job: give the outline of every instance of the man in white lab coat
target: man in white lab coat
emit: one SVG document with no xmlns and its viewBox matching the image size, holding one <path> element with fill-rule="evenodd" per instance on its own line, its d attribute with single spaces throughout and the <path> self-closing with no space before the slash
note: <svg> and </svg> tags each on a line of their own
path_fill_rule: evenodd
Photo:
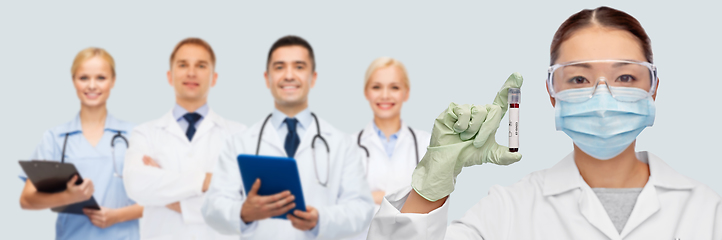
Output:
<svg viewBox="0 0 722 240">
<path fill-rule="evenodd" d="M 213 176 L 213 182 L 208 192 L 203 211 L 206 221 L 217 230 L 226 233 L 241 233 L 243 239 L 340 239 L 353 236 L 366 229 L 372 216 L 374 205 L 366 182 L 358 148 L 346 135 L 318 117 L 308 109 L 308 93 L 316 82 L 315 62 L 312 48 L 304 39 L 294 36 L 286 36 L 274 43 L 269 52 L 265 77 L 267 86 L 275 99 L 275 108 L 269 116 L 241 135 L 237 135 L 227 142 Z M 287 192 L 266 196 L 258 196 L 255 191 L 264 183 L 257 181 L 245 195 L 236 158 L 240 154 L 253 154 L 296 158 L 304 196 L 294 196 Z M 297 210 L 287 216 L 288 220 L 269 218 L 283 214 L 295 207 L 294 197 L 303 197 L 307 208 L 305 212 Z M 263 127 L 263 133 L 259 139 L 259 134 Z"/>
<path fill-rule="evenodd" d="M 212 176 L 212 170 L 217 162 L 221 147 L 228 137 L 245 129 L 244 125 L 224 119 L 211 110 L 208 106 L 207 101 L 209 90 L 216 84 L 217 74 L 214 70 L 215 64 L 215 56 L 209 44 L 199 38 L 188 38 L 177 44 L 171 56 L 170 69 L 167 74 L 169 84 L 175 88 L 176 103 L 172 110 L 160 118 L 137 126 L 131 134 L 129 148 L 126 153 L 124 176 L 124 181 L 129 197 L 145 207 L 141 224 L 141 239 L 237 239 L 239 236 L 223 235 L 215 231 L 206 224 L 201 213 L 202 204 Z"/>
</svg>

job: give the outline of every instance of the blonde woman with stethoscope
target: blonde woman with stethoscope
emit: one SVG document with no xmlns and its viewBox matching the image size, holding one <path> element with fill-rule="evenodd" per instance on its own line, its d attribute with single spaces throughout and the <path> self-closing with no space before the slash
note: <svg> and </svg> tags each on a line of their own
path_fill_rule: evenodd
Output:
<svg viewBox="0 0 722 240">
<path fill-rule="evenodd" d="M 364 94 L 374 114 L 373 120 L 362 130 L 352 135 L 353 140 L 361 150 L 366 178 L 373 196 L 375 207 L 374 213 L 378 210 L 385 194 L 390 193 L 407 186 L 411 183 L 411 175 L 417 164 L 424 155 L 431 135 L 427 132 L 411 128 L 401 120 L 401 107 L 409 99 L 410 91 L 409 79 L 404 65 L 398 60 L 388 57 L 380 57 L 372 62 L 365 73 Z M 355 238 L 366 239 L 366 231 L 365 231 Z"/>
<path fill-rule="evenodd" d="M 110 54 L 99 48 L 87 48 L 78 53 L 71 68 L 72 81 L 81 104 L 79 114 L 71 121 L 49 130 L 43 135 L 43 139 L 32 156 L 33 160 L 61 161 L 74 164 L 84 181 L 78 185 L 73 184 L 77 179 L 77 175 L 71 179 L 66 190 L 58 193 L 46 193 L 38 192 L 32 182 L 23 174 L 19 177 L 26 183 L 20 198 L 20 204 L 23 209 L 36 210 L 57 207 L 87 200 L 92 196 L 100 204 L 100 210 L 84 209 L 84 214 L 59 213 L 56 225 L 56 239 L 139 239 L 139 229 L 138 220 L 142 215 L 143 208 L 130 199 L 126 194 L 122 178 L 123 162 L 125 151 L 129 144 L 127 137 L 133 125 L 115 118 L 108 113 L 106 104 L 115 82 L 115 64 Z"/>
</svg>

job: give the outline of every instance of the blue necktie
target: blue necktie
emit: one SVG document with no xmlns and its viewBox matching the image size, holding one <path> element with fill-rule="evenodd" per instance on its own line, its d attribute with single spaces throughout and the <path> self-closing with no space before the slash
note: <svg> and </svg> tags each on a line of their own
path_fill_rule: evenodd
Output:
<svg viewBox="0 0 722 240">
<path fill-rule="evenodd" d="M 188 123 L 188 127 L 186 133 L 186 135 L 189 141 L 191 141 L 196 131 L 196 129 L 195 124 L 200 120 L 202 116 L 199 114 L 194 112 L 192 113 L 186 113 L 183 117 Z"/>
<path fill-rule="evenodd" d="M 296 125 L 298 121 L 294 118 L 286 118 L 285 120 L 286 126 L 287 124 L 288 132 L 285 141 L 284 147 L 288 157 L 293 158 L 300 142 L 300 139 L 297 133 L 296 129 Z"/>
</svg>

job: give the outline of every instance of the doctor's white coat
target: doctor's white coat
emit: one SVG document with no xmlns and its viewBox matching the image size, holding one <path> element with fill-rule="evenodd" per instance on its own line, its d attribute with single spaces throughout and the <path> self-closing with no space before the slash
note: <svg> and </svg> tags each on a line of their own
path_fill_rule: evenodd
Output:
<svg viewBox="0 0 722 240">
<path fill-rule="evenodd" d="M 311 231 L 301 231 L 294 228 L 288 220 L 276 219 L 266 219 L 246 224 L 241 221 L 240 214 L 245 195 L 237 161 L 238 154 L 255 154 L 261 121 L 242 134 L 234 136 L 226 143 L 215 171 L 203 208 L 203 213 L 207 222 L 218 231 L 231 234 L 240 233 L 243 239 L 340 239 L 354 235 L 366 229 L 373 215 L 373 203 L 369 189 L 364 177 L 364 172 L 356 145 L 349 141 L 348 135 L 337 130 L 319 117 L 321 134 L 326 140 L 330 149 L 330 168 L 326 162 L 326 151 L 322 141 L 317 139 L 315 145 L 318 163 L 318 175 L 322 182 L 328 181 L 326 188 L 318 183 L 312 156 L 311 142 L 317 131 L 315 120 L 307 129 L 301 139 L 295 157 L 299 171 L 305 204 L 316 208 L 319 212 L 318 235 L 314 236 Z M 286 157 L 283 142 L 270 122 L 266 126 L 261 140 L 260 155 Z M 327 180 L 327 169 L 329 176 Z"/>
<path fill-rule="evenodd" d="M 637 158 L 649 164 L 650 177 L 639 196 L 631 214 L 622 232 L 618 233 L 597 196 L 581 177 L 571 154 L 552 168 L 532 173 L 517 183 L 507 187 L 493 186 L 488 195 L 466 212 L 464 216 L 447 227 L 447 215 L 450 196 L 443 206 L 426 214 L 408 214 L 399 212 L 409 193 L 410 187 L 386 197 L 379 211 L 373 219 L 369 233 L 369 239 L 480 239 L 495 240 L 518 239 L 677 239 L 685 240 L 722 239 L 722 199 L 707 186 L 679 174 L 657 157 L 646 152 L 637 152 Z"/>
<path fill-rule="evenodd" d="M 376 191 L 383 191 L 387 194 L 394 193 L 400 189 L 405 188 L 411 184 L 411 176 L 417 164 L 417 153 L 419 162 L 426 152 L 426 148 L 429 144 L 431 135 L 427 132 L 412 128 L 413 134 L 409 130 L 409 126 L 402 122 L 400 131 L 391 157 L 388 156 L 384 147 L 380 139 L 373 126 L 373 122 L 369 122 L 362 132 L 357 132 L 350 137 L 362 156 L 362 162 L 367 175 L 367 179 L 371 192 Z M 355 240 L 367 239 L 368 226 L 364 232 L 353 238 Z M 369 157 L 358 145 L 359 137 L 359 133 L 361 133 L 360 144 L 368 149 Z M 375 214 L 381 205 L 375 205 L 374 212 Z"/>
<path fill-rule="evenodd" d="M 411 184 L 411 176 L 417 164 L 417 152 L 419 162 L 426 152 L 426 148 L 429 144 L 431 135 L 427 132 L 416 129 L 413 129 L 413 135 L 409 129 L 408 125 L 402 122 L 398 138 L 396 142 L 392 156 L 389 158 L 383 145 L 373 126 L 373 123 L 369 123 L 363 130 L 360 140 L 362 145 L 368 149 L 370 155 L 367 159 L 365 152 L 358 145 L 359 131 L 352 136 L 352 140 L 362 156 L 364 169 L 367 173 L 367 180 L 371 191 L 376 191 L 380 190 L 389 193 L 394 192 Z M 414 145 L 414 134 L 416 143 Z"/>
<path fill-rule="evenodd" d="M 143 216 L 140 223 L 141 239 L 238 239 L 238 236 L 223 236 L 206 225 L 201 212 L 202 204 L 206 194 L 202 193 L 202 186 L 207 172 L 211 172 L 218 160 L 219 153 L 225 141 L 231 134 L 240 132 L 246 129 L 244 125 L 224 119 L 210 109 L 207 116 L 199 125 L 191 143 L 170 112 L 159 119 L 137 126 L 130 135 L 129 148 L 126 153 L 123 177 L 128 196 L 144 207 Z M 144 155 L 151 157 L 160 165 L 160 169 L 143 165 L 142 159 Z M 182 213 L 178 213 L 165 207 L 165 205 L 179 201 Z"/>
</svg>

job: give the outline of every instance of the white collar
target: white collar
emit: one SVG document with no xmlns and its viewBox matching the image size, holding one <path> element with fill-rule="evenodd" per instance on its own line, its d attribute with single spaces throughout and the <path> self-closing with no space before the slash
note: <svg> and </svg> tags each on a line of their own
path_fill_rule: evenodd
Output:
<svg viewBox="0 0 722 240">
<path fill-rule="evenodd" d="M 555 195 L 574 189 L 579 188 L 586 184 L 580 174 L 574 160 L 572 152 L 550 169 L 544 170 L 543 176 L 544 180 L 543 187 L 543 192 L 544 196 Z M 650 170 L 650 176 L 647 184 L 651 184 L 655 186 L 671 189 L 676 189 L 680 190 L 693 188 L 697 185 L 684 176 L 678 173 L 658 157 L 645 151 L 635 153 L 636 157 L 643 162 L 648 163 Z"/>
</svg>

